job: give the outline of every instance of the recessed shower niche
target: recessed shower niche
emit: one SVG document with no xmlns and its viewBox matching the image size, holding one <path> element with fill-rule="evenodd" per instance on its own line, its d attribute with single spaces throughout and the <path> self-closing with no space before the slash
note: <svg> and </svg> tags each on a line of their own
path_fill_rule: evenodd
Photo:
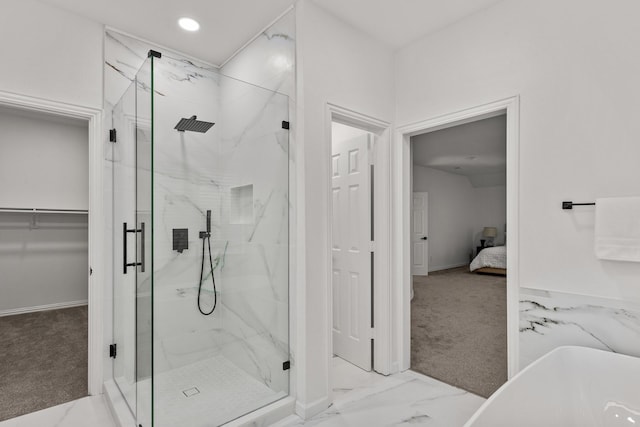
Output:
<svg viewBox="0 0 640 427">
<path fill-rule="evenodd" d="M 113 369 L 115 382 L 141 427 L 212 426 L 222 425 L 289 395 L 288 194 L 288 130 L 282 128 L 282 121 L 288 120 L 288 97 L 219 74 L 215 71 L 152 52 L 112 112 L 115 141 L 112 146 L 114 280 Z M 182 229 L 188 241 L 181 252 L 173 251 L 173 229 Z M 199 132 L 199 126 L 177 126 L 180 120 L 197 120 L 211 125 Z M 251 224 L 251 233 L 236 224 Z"/>
<path fill-rule="evenodd" d="M 253 184 L 246 185 L 230 188 L 230 213 L 229 224 L 254 224 L 254 211 Z"/>
</svg>

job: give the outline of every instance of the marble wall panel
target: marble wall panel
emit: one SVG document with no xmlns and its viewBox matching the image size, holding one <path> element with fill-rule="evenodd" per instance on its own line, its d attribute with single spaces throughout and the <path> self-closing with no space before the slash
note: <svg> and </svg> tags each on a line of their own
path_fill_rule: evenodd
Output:
<svg viewBox="0 0 640 427">
<path fill-rule="evenodd" d="M 520 370 L 535 360 L 558 346 L 575 345 L 600 349 L 640 357 L 640 302 L 636 302 L 526 288 L 522 288 L 520 294 Z"/>
</svg>

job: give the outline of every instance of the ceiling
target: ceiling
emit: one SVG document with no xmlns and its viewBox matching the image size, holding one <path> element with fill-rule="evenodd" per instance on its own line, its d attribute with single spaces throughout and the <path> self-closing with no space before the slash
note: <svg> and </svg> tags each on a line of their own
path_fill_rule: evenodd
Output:
<svg viewBox="0 0 640 427">
<path fill-rule="evenodd" d="M 397 49 L 405 46 L 421 37 L 434 32 L 463 18 L 500 2 L 502 0 L 314 0 L 315 3 L 344 21 L 390 47 Z"/>
<path fill-rule="evenodd" d="M 469 177 L 473 186 L 478 187 L 498 185 L 503 185 L 506 178 L 506 115 L 498 116 L 459 125 L 415 136 L 410 139 L 413 144 L 413 160 L 415 164 Z"/>
<path fill-rule="evenodd" d="M 236 51 L 292 5 L 297 0 L 65 0 L 39 0 L 46 3 L 65 9 L 120 30 L 217 65 L 224 63 Z M 318 5 L 347 23 L 392 48 L 399 48 L 422 36 L 437 30 L 502 0 L 312 0 Z M 177 19 L 184 16 L 191 17 L 200 22 L 201 28 L 199 32 L 189 33 L 178 27 Z"/>
<path fill-rule="evenodd" d="M 39 0 L 45 3 L 57 6 L 162 46 L 176 50 L 217 65 L 224 63 L 229 57 L 286 10 L 296 0 L 63 0 Z M 188 32 L 181 29 L 176 23 L 179 18 L 184 16 L 196 19 L 202 25 L 198 32 Z"/>
</svg>

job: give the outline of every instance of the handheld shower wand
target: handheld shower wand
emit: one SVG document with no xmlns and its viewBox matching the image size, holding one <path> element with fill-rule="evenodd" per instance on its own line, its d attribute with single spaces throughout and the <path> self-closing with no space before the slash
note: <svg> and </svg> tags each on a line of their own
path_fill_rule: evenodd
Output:
<svg viewBox="0 0 640 427">
<path fill-rule="evenodd" d="M 203 240 L 200 279 L 198 289 L 197 305 L 200 313 L 206 316 L 210 315 L 215 311 L 217 303 L 217 295 L 212 258 L 210 238 L 211 236 L 211 210 L 206 210 L 206 231 L 201 231 L 198 236 Z M 201 293 L 203 284 L 203 280 L 205 259 L 205 242 L 208 246 L 209 262 L 213 288 L 214 301 L 213 308 L 207 312 L 202 309 L 201 304 Z"/>
</svg>

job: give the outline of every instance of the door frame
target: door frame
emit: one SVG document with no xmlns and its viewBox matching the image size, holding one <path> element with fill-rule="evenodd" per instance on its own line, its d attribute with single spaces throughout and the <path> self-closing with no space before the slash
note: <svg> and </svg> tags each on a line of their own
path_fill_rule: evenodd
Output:
<svg viewBox="0 0 640 427">
<path fill-rule="evenodd" d="M 411 164 L 411 146 L 410 137 L 429 131 L 434 131 L 506 113 L 507 197 L 507 224 L 509 224 L 509 244 L 507 248 L 507 355 L 508 377 L 512 378 L 518 371 L 519 367 L 519 308 L 519 192 L 519 96 L 512 97 L 446 114 L 398 127 L 394 133 L 392 177 L 393 183 L 393 228 L 394 238 L 392 243 L 393 253 L 393 281 L 396 285 L 393 290 L 394 302 L 394 322 L 398 345 L 395 350 L 398 362 L 397 371 L 410 369 L 411 341 L 410 301 L 411 279 L 411 231 L 410 224 L 412 187 Z"/>
<path fill-rule="evenodd" d="M 102 111 L 99 109 L 60 102 L 2 91 L 0 91 L 0 105 L 25 110 L 84 120 L 88 123 L 89 173 L 88 239 L 88 258 L 87 275 L 88 297 L 88 395 L 98 395 L 102 393 L 103 377 L 103 354 L 107 354 L 103 349 L 103 329 L 104 323 L 103 312 L 105 267 L 103 249 L 104 245 L 103 184 L 104 178 L 102 140 Z"/>
<path fill-rule="evenodd" d="M 390 241 L 391 234 L 390 178 L 391 124 L 386 122 L 328 102 L 325 108 L 325 133 L 327 140 L 323 162 L 327 165 L 327 170 L 331 170 L 332 142 L 332 123 L 336 122 L 367 131 L 377 136 L 372 152 L 374 167 L 374 217 L 373 221 L 374 235 L 373 278 L 375 278 L 372 296 L 374 313 L 374 331 L 373 370 L 385 375 L 391 373 L 391 361 L 392 357 L 391 336 L 392 332 L 391 323 L 391 262 Z M 328 345 L 326 358 L 328 376 L 327 393 L 330 403 L 333 399 L 331 366 L 333 354 L 332 331 L 333 308 L 332 285 L 327 282 L 327 323 L 325 329 L 325 341 Z M 328 221 L 326 255 L 328 259 L 326 277 L 331 278 L 333 269 L 331 249 L 332 235 L 332 221 Z M 331 174 L 329 172 L 325 183 L 327 194 L 331 194 L 332 188 Z M 332 205 L 330 197 L 327 206 L 327 219 L 332 217 Z"/>
</svg>

